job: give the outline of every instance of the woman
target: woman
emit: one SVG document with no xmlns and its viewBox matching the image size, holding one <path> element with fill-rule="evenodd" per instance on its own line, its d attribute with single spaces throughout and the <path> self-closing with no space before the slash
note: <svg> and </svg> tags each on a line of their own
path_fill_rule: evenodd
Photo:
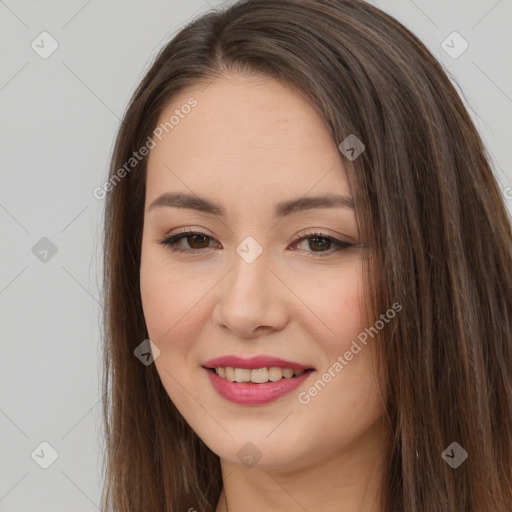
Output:
<svg viewBox="0 0 512 512">
<path fill-rule="evenodd" d="M 105 215 L 105 414 L 107 442 L 104 505 L 105 511 L 331 511 L 492 512 L 512 510 L 512 349 L 510 311 L 512 306 L 512 242 L 510 221 L 481 140 L 458 95 L 440 65 L 417 38 L 393 18 L 361 0 L 249 0 L 198 18 L 181 30 L 161 52 L 133 96 L 120 129 L 112 161 Z"/>
</svg>

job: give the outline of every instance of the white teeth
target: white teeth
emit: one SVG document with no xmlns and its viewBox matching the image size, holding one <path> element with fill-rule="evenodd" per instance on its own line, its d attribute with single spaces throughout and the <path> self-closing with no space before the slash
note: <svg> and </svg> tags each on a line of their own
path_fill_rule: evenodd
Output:
<svg viewBox="0 0 512 512">
<path fill-rule="evenodd" d="M 283 376 L 282 371 L 282 369 L 277 367 L 271 367 L 267 370 L 268 374 L 268 380 L 272 381 L 276 381 L 280 380 Z"/>
<path fill-rule="evenodd" d="M 293 370 L 291 369 L 282 369 L 283 377 L 288 378 L 294 377 L 293 376 Z"/>
<path fill-rule="evenodd" d="M 251 382 L 258 383 L 264 383 L 268 381 L 269 379 L 269 372 L 266 368 L 262 368 L 260 369 L 252 369 L 250 372 L 250 378 Z"/>
<path fill-rule="evenodd" d="M 235 382 L 249 382 L 251 379 L 251 370 L 247 369 L 243 369 L 235 368 L 234 371 Z"/>
<path fill-rule="evenodd" d="M 269 381 L 274 382 L 286 377 L 286 379 L 301 375 L 305 370 L 295 370 L 288 368 L 282 368 L 276 367 L 253 369 L 244 369 L 229 367 L 219 367 L 215 369 L 216 374 L 225 379 L 231 382 L 242 382 L 265 383 Z"/>
</svg>

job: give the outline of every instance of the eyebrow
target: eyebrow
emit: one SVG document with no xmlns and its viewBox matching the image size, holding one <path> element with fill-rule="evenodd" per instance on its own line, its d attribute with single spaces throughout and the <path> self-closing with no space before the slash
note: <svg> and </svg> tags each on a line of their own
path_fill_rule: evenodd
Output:
<svg viewBox="0 0 512 512">
<path fill-rule="evenodd" d="M 301 211 L 319 208 L 334 208 L 336 207 L 354 209 L 354 203 L 352 198 L 347 196 L 341 195 L 327 194 L 325 195 L 305 197 L 280 202 L 275 205 L 274 214 L 277 217 L 283 217 L 296 212 Z M 226 211 L 225 207 L 218 203 L 209 199 L 192 194 L 184 193 L 164 193 L 153 200 L 148 209 L 148 211 L 158 207 L 171 207 L 192 209 L 222 217 L 226 215 Z"/>
</svg>

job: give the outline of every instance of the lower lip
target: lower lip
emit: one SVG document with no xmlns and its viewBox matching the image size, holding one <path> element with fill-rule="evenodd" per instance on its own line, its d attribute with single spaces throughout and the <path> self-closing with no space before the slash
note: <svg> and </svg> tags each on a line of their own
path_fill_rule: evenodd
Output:
<svg viewBox="0 0 512 512">
<path fill-rule="evenodd" d="M 207 373 L 211 383 L 215 390 L 224 398 L 230 401 L 238 404 L 253 405 L 264 404 L 275 400 L 289 393 L 295 389 L 311 375 L 314 371 L 309 370 L 296 377 L 290 378 L 283 378 L 279 381 L 260 384 L 231 382 L 217 375 L 215 372 L 203 367 Z"/>
</svg>

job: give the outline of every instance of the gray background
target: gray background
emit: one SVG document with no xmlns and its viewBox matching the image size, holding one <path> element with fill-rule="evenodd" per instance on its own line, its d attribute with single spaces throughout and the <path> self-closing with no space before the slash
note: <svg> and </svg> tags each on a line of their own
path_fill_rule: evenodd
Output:
<svg viewBox="0 0 512 512">
<path fill-rule="evenodd" d="M 0 33 L 2 60 L 0 72 L 1 148 L 0 224 L 2 229 L 0 280 L 0 318 L 2 329 L 0 373 L 0 511 L 96 511 L 100 502 L 102 438 L 101 434 L 100 345 L 101 217 L 103 201 L 93 197 L 93 189 L 103 184 L 116 130 L 131 93 L 161 46 L 192 17 L 222 3 L 212 0 L 134 1 L 94 0 L 50 1 L 0 0 Z M 508 208 L 512 212 L 512 189 L 510 119 L 512 112 L 512 30 L 512 0 L 382 0 L 372 2 L 411 28 L 445 66 L 457 86 L 489 150 Z M 469 43 L 469 48 L 456 59 L 447 54 L 442 43 L 455 30 Z M 58 49 L 45 60 L 31 46 L 32 42 L 48 52 L 51 40 L 38 37 L 45 30 L 58 42 Z M 46 470 L 39 466 L 52 461 L 52 449 L 40 443 L 48 442 L 59 456 Z M 53 255 L 47 241 L 47 237 L 58 251 Z M 460 42 L 446 42 L 458 51 Z"/>
</svg>

